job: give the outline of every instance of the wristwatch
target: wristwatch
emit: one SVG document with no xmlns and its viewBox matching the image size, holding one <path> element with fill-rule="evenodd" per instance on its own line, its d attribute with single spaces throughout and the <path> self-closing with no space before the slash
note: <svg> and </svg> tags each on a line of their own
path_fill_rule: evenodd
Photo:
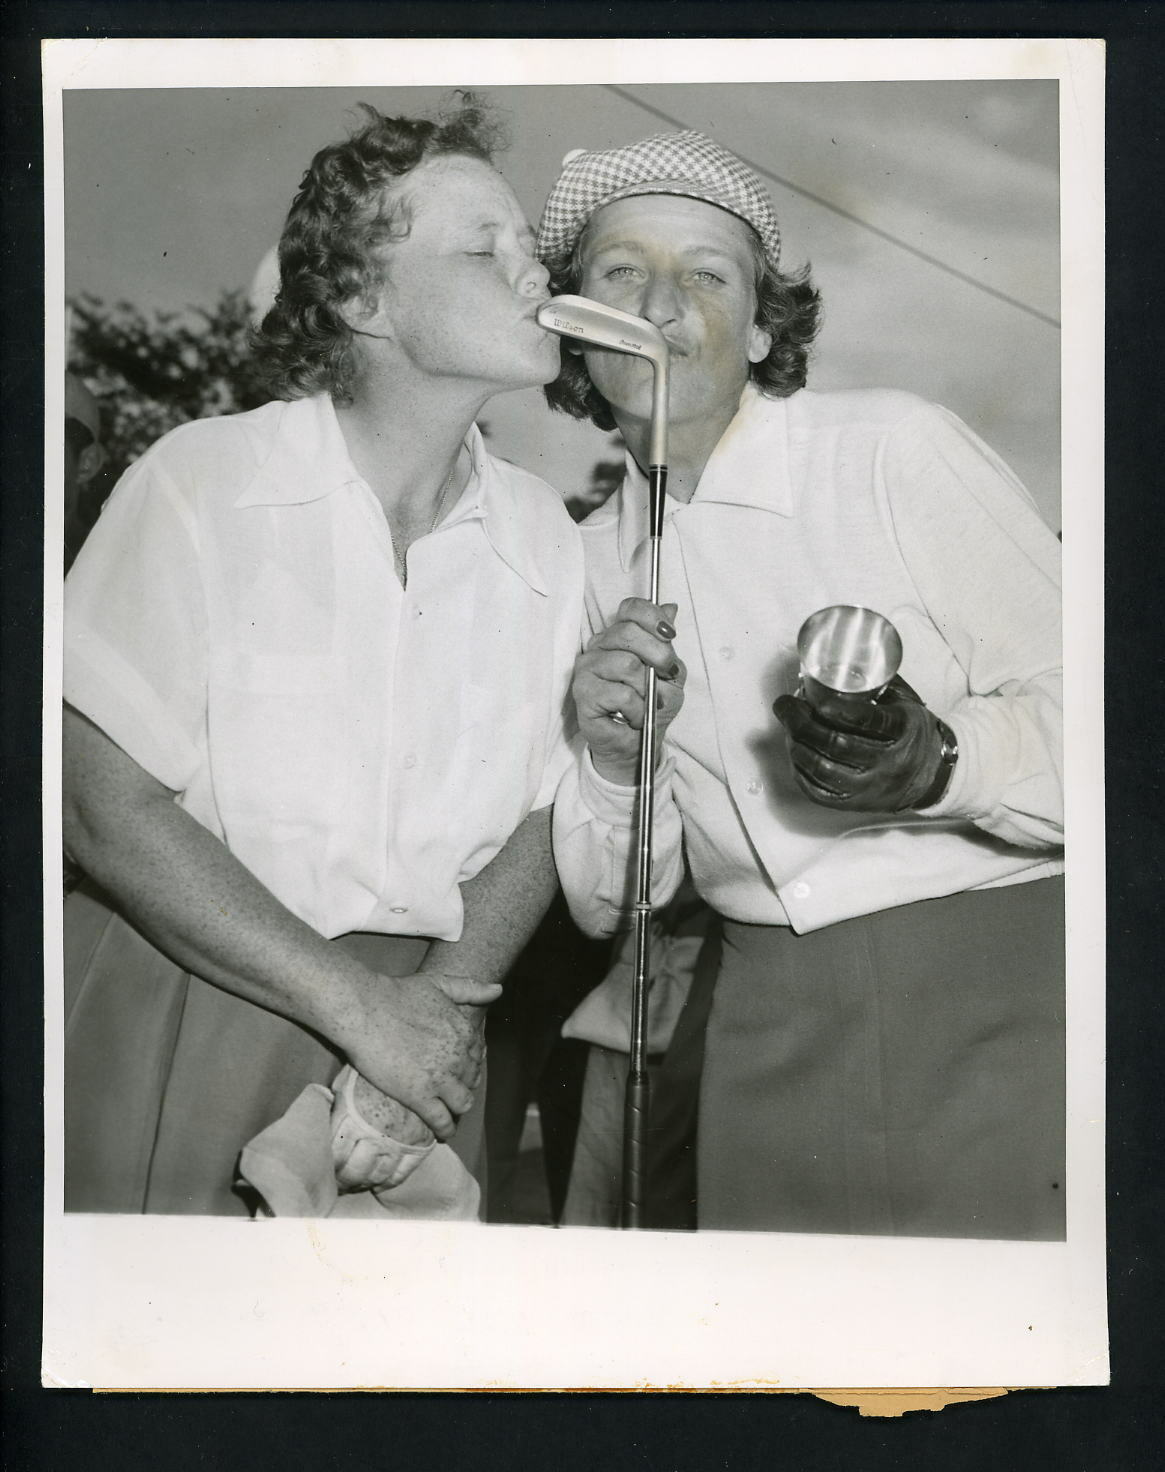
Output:
<svg viewBox="0 0 1165 1472">
<path fill-rule="evenodd" d="M 936 716 L 935 721 L 940 741 L 940 764 L 934 780 L 930 788 L 917 805 L 917 809 L 926 809 L 938 803 L 946 793 L 959 754 L 957 739 L 952 729 L 940 718 Z"/>
</svg>

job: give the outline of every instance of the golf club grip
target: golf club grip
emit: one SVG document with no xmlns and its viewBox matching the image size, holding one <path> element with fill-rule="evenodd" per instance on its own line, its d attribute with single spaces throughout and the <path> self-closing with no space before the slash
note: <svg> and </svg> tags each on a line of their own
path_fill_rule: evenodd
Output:
<svg viewBox="0 0 1165 1472">
<path fill-rule="evenodd" d="M 641 1226 L 646 1179 L 646 1146 L 650 1098 L 650 1083 L 646 1071 L 638 1072 L 629 1066 L 625 1096 L 622 1198 L 623 1205 L 622 1226 L 633 1230 Z"/>
<path fill-rule="evenodd" d="M 665 497 L 667 482 L 667 466 L 660 464 L 653 464 L 649 469 L 649 535 L 658 542 L 662 535 L 666 502 Z M 653 602 L 658 600 L 658 571 L 656 567 L 653 573 L 651 596 Z"/>
</svg>

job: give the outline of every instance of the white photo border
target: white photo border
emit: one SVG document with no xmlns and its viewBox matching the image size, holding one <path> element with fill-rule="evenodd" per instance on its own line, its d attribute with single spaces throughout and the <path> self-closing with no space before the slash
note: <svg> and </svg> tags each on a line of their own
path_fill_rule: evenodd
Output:
<svg viewBox="0 0 1165 1472">
<path fill-rule="evenodd" d="M 1065 1243 L 984 1242 L 731 1233 L 686 1235 L 464 1226 L 73 1216 L 61 1212 L 61 891 L 50 863 L 45 878 L 46 1062 L 44 1384 L 152 1389 L 163 1388 L 620 1389 L 1094 1385 L 1108 1381 L 1104 1240 L 1104 887 L 1102 647 L 1103 527 L 1103 43 L 1033 40 L 732 41 L 728 40 L 66 40 L 45 42 L 46 486 L 61 484 L 64 344 L 62 94 L 74 88 L 383 85 L 389 54 L 394 85 L 491 86 L 847 80 L 1046 78 L 1060 81 L 1062 224 L 1062 441 L 1065 584 L 1069 1090 L 1068 1237 Z M 45 501 L 45 855 L 59 853 L 60 550 L 63 527 L 58 497 Z"/>
</svg>

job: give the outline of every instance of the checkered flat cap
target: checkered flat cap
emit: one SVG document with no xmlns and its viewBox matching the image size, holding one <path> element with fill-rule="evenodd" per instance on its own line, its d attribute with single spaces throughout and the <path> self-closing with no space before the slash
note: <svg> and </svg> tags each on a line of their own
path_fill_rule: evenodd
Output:
<svg viewBox="0 0 1165 1472">
<path fill-rule="evenodd" d="M 780 231 L 769 194 L 758 176 L 738 158 L 697 130 L 655 135 L 632 145 L 599 152 L 576 150 L 565 157 L 562 171 L 548 198 L 539 227 L 537 252 L 545 262 L 557 262 L 570 253 L 587 221 L 600 206 L 631 196 L 658 194 L 686 196 L 719 206 L 751 225 L 760 238 L 771 267 L 779 267 Z"/>
</svg>

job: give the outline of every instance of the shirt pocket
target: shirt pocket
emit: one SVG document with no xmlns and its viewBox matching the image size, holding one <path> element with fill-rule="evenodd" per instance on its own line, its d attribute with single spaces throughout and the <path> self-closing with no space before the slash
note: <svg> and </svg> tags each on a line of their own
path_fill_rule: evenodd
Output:
<svg viewBox="0 0 1165 1472">
<path fill-rule="evenodd" d="M 218 805 L 228 830 L 232 818 L 279 827 L 319 827 L 335 821 L 343 802 L 346 784 L 348 714 L 340 669 L 328 656 L 238 651 L 224 658 L 208 702 L 209 743 Z"/>
</svg>

